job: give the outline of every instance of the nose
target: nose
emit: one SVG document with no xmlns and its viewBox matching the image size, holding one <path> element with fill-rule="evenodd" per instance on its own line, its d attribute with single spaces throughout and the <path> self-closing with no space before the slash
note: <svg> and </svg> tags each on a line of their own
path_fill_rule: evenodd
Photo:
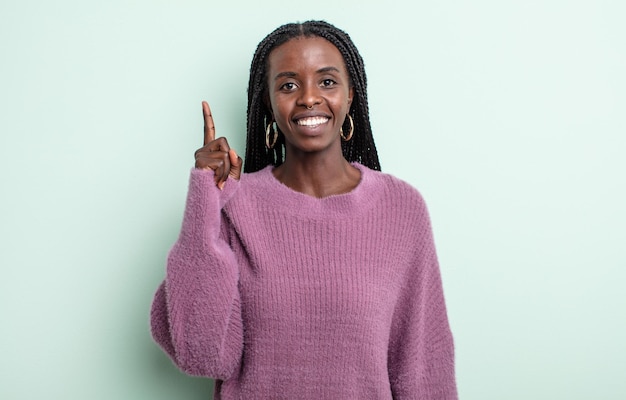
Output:
<svg viewBox="0 0 626 400">
<path fill-rule="evenodd" d="M 305 107 L 309 109 L 313 108 L 313 106 L 321 104 L 322 100 L 320 89 L 316 84 L 309 83 L 304 85 L 303 86 L 297 104 Z"/>
</svg>

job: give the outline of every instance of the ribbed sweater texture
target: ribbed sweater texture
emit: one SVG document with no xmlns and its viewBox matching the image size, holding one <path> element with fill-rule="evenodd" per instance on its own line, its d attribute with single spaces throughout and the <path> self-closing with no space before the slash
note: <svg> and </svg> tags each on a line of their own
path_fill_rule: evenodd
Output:
<svg viewBox="0 0 626 400">
<path fill-rule="evenodd" d="M 188 374 L 216 378 L 215 400 L 248 399 L 415 399 L 442 400 L 457 399 L 453 342 L 446 311 L 439 269 L 426 205 L 418 192 L 404 181 L 355 163 L 362 175 L 358 186 L 348 193 L 319 199 L 293 190 L 276 180 L 269 166 L 258 172 L 242 175 L 239 181 L 228 179 L 223 191 L 215 187 L 213 171 L 192 169 L 181 234 L 169 253 L 165 280 L 155 293 L 151 313 L 151 328 L 154 339 L 167 352 L 177 366 Z"/>
</svg>

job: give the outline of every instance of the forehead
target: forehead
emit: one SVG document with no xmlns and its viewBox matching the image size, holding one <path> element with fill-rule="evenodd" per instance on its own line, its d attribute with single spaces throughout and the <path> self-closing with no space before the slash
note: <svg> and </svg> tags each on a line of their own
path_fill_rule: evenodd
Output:
<svg viewBox="0 0 626 400">
<path fill-rule="evenodd" d="M 289 40 L 272 50 L 268 58 L 269 66 L 270 76 L 288 70 L 316 70 L 331 66 L 337 68 L 342 72 L 346 72 L 345 62 L 337 47 L 327 40 L 320 37 L 300 37 Z"/>
</svg>

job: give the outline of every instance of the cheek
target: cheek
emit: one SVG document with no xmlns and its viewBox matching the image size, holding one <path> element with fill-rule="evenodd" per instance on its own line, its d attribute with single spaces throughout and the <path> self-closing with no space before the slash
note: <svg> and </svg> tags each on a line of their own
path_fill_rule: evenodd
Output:
<svg viewBox="0 0 626 400">
<path fill-rule="evenodd" d="M 277 104 L 273 106 L 273 110 L 274 119 L 277 121 L 282 121 L 286 119 L 288 114 L 287 110 L 282 107 L 280 107 L 280 104 Z"/>
<path fill-rule="evenodd" d="M 284 111 L 281 106 L 281 102 L 277 100 L 275 96 L 271 95 L 269 97 L 270 109 L 271 113 L 275 120 L 279 119 L 281 115 L 284 115 Z"/>
<path fill-rule="evenodd" d="M 350 107 L 350 103 L 351 103 L 348 97 L 343 95 L 336 98 L 332 101 L 331 107 L 339 114 L 345 114 L 349 112 Z"/>
<path fill-rule="evenodd" d="M 342 91 L 341 95 L 336 98 L 334 102 L 336 107 L 340 107 L 344 108 L 349 109 L 351 105 L 351 93 L 349 89 Z"/>
<path fill-rule="evenodd" d="M 289 108 L 284 105 L 286 104 L 279 102 L 273 102 L 272 105 L 273 113 L 273 117 L 278 126 L 280 130 L 284 132 L 288 129 L 289 119 Z"/>
</svg>

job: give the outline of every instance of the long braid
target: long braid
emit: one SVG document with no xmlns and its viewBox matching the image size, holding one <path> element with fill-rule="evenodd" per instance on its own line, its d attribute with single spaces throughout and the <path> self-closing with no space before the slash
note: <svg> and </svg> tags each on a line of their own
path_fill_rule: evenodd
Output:
<svg viewBox="0 0 626 400">
<path fill-rule="evenodd" d="M 284 137 L 281 133 L 273 149 L 267 149 L 265 144 L 266 126 L 271 122 L 272 116 L 266 104 L 269 100 L 267 82 L 268 58 L 273 49 L 294 38 L 316 36 L 324 38 L 335 45 L 344 58 L 355 94 L 350 109 L 354 124 L 354 136 L 349 142 L 342 141 L 343 156 L 350 162 L 358 162 L 374 170 L 380 170 L 380 165 L 372 134 L 367 96 L 367 81 L 362 58 L 348 34 L 324 21 L 308 21 L 300 24 L 287 24 L 278 28 L 267 36 L 258 46 L 252 60 L 248 90 L 248 109 L 246 153 L 244 172 L 255 172 L 269 165 L 279 166 L 283 161 L 283 151 Z M 344 133 L 350 129 L 349 121 L 343 123 Z"/>
</svg>

